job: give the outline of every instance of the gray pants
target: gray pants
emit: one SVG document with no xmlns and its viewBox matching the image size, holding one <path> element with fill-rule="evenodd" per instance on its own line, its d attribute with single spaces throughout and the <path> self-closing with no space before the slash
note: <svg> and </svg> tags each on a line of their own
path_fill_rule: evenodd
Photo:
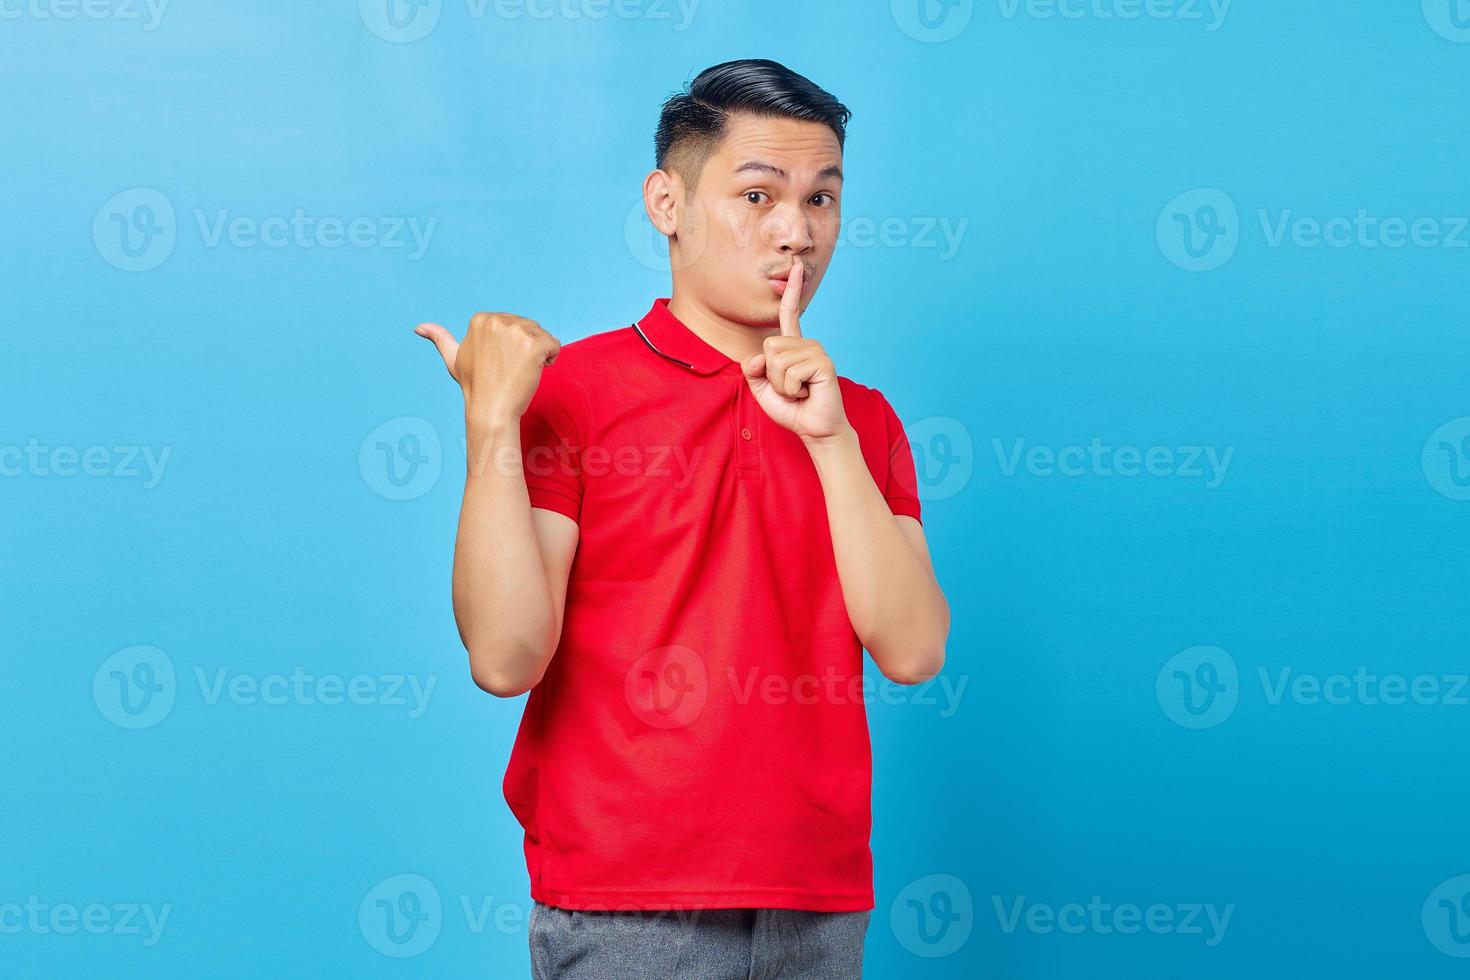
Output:
<svg viewBox="0 0 1470 980">
<path fill-rule="evenodd" d="M 864 938 L 872 911 L 828 912 L 752 908 L 649 912 L 569 910 L 533 901 L 528 930 L 533 980 L 796 980 L 861 980 Z"/>
</svg>

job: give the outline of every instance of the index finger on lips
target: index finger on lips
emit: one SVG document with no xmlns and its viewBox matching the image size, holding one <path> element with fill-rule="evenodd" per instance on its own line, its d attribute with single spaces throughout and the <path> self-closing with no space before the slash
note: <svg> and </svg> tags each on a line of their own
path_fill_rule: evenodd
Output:
<svg viewBox="0 0 1470 980">
<path fill-rule="evenodd" d="M 781 298 L 780 309 L 780 327 L 782 336 L 802 337 L 799 324 L 800 300 L 804 278 L 804 267 L 798 258 L 794 260 L 787 283 Z"/>
</svg>

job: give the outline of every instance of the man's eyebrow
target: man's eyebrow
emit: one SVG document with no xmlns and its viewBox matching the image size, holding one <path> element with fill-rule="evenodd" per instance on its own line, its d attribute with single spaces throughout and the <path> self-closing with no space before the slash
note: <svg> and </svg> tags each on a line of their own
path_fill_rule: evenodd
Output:
<svg viewBox="0 0 1470 980">
<path fill-rule="evenodd" d="M 783 181 L 789 177 L 786 171 L 772 164 L 758 160 L 746 160 L 735 169 L 734 173 L 753 172 L 768 173 Z M 827 166 L 816 175 L 818 180 L 833 179 L 840 181 L 844 178 L 841 169 L 838 165 L 833 164 Z"/>
</svg>

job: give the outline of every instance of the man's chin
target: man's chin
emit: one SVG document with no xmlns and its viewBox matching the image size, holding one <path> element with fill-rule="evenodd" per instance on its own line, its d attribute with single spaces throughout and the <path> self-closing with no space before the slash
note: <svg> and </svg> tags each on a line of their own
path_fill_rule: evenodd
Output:
<svg viewBox="0 0 1470 980">
<path fill-rule="evenodd" d="M 753 325 L 765 328 L 780 327 L 780 303 L 777 299 L 775 302 L 768 302 L 759 304 L 754 313 L 751 321 Z"/>
<path fill-rule="evenodd" d="M 756 295 L 747 300 L 744 305 L 739 321 L 751 327 L 764 328 L 779 326 L 780 318 L 780 302 L 779 297 L 770 296 L 762 297 Z"/>
</svg>

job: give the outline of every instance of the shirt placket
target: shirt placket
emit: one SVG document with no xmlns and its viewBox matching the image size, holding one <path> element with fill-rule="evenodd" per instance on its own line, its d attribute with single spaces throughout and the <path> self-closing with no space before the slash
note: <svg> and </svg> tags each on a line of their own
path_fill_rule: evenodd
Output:
<svg viewBox="0 0 1470 980">
<path fill-rule="evenodd" d="M 761 411 L 742 372 L 735 371 L 736 390 L 734 397 L 734 436 L 736 447 L 735 457 L 737 474 L 739 479 L 755 479 L 759 477 L 759 440 L 758 415 Z"/>
</svg>

